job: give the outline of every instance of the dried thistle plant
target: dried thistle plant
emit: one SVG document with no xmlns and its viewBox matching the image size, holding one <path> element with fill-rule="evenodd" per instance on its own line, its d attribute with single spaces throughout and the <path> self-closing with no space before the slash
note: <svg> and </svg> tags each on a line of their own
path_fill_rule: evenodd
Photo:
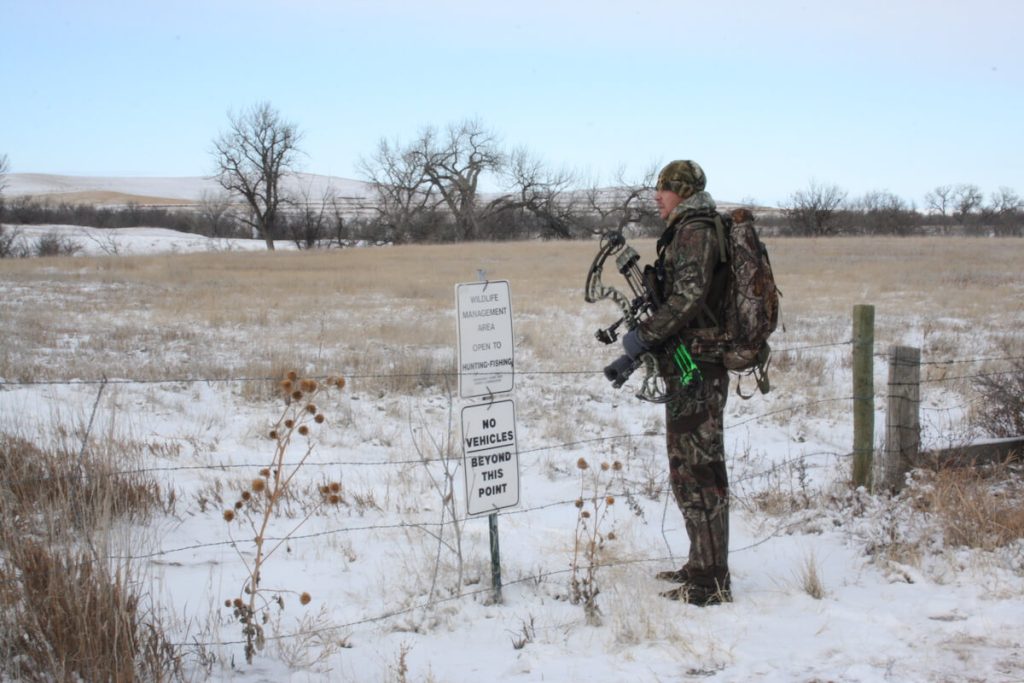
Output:
<svg viewBox="0 0 1024 683">
<path fill-rule="evenodd" d="M 251 561 L 239 554 L 248 571 L 239 597 L 226 600 L 225 605 L 242 625 L 247 663 L 251 663 L 256 652 L 262 650 L 266 642 L 264 627 L 270 620 L 270 610 L 275 607 L 280 610 L 284 608 L 284 594 L 297 594 L 300 605 L 307 606 L 312 600 L 310 593 L 268 588 L 262 585 L 262 572 L 266 563 L 296 532 L 307 521 L 325 505 L 336 505 L 343 502 L 341 482 L 326 482 L 316 489 L 319 495 L 296 525 L 273 544 L 268 543 L 267 532 L 289 490 L 295 477 L 314 451 L 316 443 L 312 436 L 327 421 L 314 399 L 325 397 L 329 391 L 344 389 L 344 378 L 329 378 L 325 383 L 311 378 L 300 378 L 296 372 L 289 372 L 279 385 L 285 406 L 267 436 L 274 444 L 274 453 L 269 465 L 260 469 L 232 507 L 223 512 L 223 518 L 228 525 L 247 524 L 251 530 L 256 548 L 255 556 Z M 301 450 L 298 460 L 287 462 L 286 455 L 293 450 Z"/>
<path fill-rule="evenodd" d="M 597 468 L 591 468 L 586 459 L 581 457 L 577 462 L 577 468 L 580 472 L 580 495 L 574 503 L 578 511 L 571 569 L 570 590 L 570 601 L 574 604 L 582 604 L 588 623 L 599 626 L 601 613 L 596 601 L 600 592 L 597 577 L 605 544 L 616 539 L 614 529 L 604 530 L 608 523 L 609 511 L 616 501 L 612 493 L 612 483 L 621 478 L 622 464 L 617 461 L 611 464 L 604 462 Z"/>
</svg>

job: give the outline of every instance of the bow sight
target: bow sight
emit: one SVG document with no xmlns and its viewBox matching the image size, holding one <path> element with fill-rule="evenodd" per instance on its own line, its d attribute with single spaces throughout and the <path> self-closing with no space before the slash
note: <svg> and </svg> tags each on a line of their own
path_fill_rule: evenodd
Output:
<svg viewBox="0 0 1024 683">
<path fill-rule="evenodd" d="M 634 329 L 662 304 L 656 268 L 649 265 L 640 270 L 639 255 L 626 241 L 621 231 L 613 229 L 602 236 L 598 252 L 588 272 L 585 289 L 585 299 L 589 304 L 604 299 L 612 299 L 622 311 L 622 317 L 606 328 L 597 330 L 594 337 L 604 344 L 612 344 L 619 338 L 618 329 L 624 323 L 628 331 Z M 658 366 L 658 359 L 651 353 L 643 353 L 635 361 L 627 355 L 621 356 L 604 369 L 604 374 L 616 389 L 621 387 L 634 371 L 643 365 L 646 371 L 637 398 L 658 403 L 668 402 L 676 393 L 670 391 Z M 685 346 L 679 343 L 672 356 L 672 360 L 680 370 L 680 379 L 684 388 L 698 387 L 700 383 L 700 372 Z M 626 294 L 601 282 L 604 263 L 614 254 L 616 268 L 626 281 L 630 294 Z"/>
</svg>

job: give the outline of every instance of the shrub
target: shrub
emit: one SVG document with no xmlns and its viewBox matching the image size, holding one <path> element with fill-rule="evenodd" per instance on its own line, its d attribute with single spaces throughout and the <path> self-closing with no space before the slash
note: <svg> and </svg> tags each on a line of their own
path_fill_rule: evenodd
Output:
<svg viewBox="0 0 1024 683">
<path fill-rule="evenodd" d="M 982 398 L 978 411 L 977 426 L 994 437 L 1013 437 L 1024 436 L 1024 359 L 1018 358 L 1012 361 L 1013 372 L 978 377 L 975 381 L 975 387 Z"/>
<path fill-rule="evenodd" d="M 40 257 L 57 256 L 71 256 L 77 253 L 81 250 L 81 246 L 76 243 L 65 236 L 51 232 L 39 238 L 35 246 L 35 254 Z"/>
</svg>

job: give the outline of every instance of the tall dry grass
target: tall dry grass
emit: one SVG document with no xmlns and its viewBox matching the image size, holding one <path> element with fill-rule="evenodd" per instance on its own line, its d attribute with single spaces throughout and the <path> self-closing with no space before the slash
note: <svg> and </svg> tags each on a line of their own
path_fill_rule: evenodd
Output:
<svg viewBox="0 0 1024 683">
<path fill-rule="evenodd" d="M 132 257 L 0 261 L 0 320 L 0 376 L 12 381 L 102 376 L 152 378 L 183 375 L 272 377 L 299 361 L 305 373 L 322 367 L 344 368 L 349 375 L 384 374 L 411 376 L 411 387 L 431 385 L 430 377 L 450 370 L 455 353 L 454 283 L 474 281 L 480 268 L 492 279 L 509 279 L 523 365 L 530 359 L 547 369 L 581 369 L 597 353 L 591 333 L 617 316 L 613 304 L 586 305 L 582 299 L 582 284 L 596 248 L 593 242 L 520 242 L 386 247 L 319 252 L 217 253 Z M 871 302 L 877 306 L 876 336 L 881 343 L 923 342 L 926 355 L 976 351 L 982 338 L 1023 321 L 1019 300 L 1024 287 L 1024 240 L 925 238 L 770 239 L 773 263 L 782 292 L 782 328 L 776 335 L 776 346 L 847 339 L 852 305 Z M 646 260 L 654 256 L 653 240 L 639 240 L 636 245 Z"/>
<path fill-rule="evenodd" d="M 20 434 L 0 433 L 0 542 L 0 675 L 21 680 L 102 680 L 121 681 L 182 679 L 182 653 L 173 645 L 132 561 L 117 558 L 106 532 L 116 525 L 143 523 L 154 510 L 169 510 L 173 496 L 142 474 L 122 474 L 119 444 L 108 443 L 73 452 L 59 435 L 71 431 L 58 425 L 53 431 L 59 438 L 42 445 Z"/>
</svg>

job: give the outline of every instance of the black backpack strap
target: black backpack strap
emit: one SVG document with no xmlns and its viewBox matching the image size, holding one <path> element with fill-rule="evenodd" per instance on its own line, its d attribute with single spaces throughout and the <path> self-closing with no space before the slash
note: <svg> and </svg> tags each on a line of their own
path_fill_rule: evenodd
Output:
<svg viewBox="0 0 1024 683">
<path fill-rule="evenodd" d="M 725 263 L 728 261 L 728 257 L 726 243 L 726 232 L 724 223 L 721 214 L 715 214 L 714 223 L 716 229 L 721 263 Z"/>
</svg>

